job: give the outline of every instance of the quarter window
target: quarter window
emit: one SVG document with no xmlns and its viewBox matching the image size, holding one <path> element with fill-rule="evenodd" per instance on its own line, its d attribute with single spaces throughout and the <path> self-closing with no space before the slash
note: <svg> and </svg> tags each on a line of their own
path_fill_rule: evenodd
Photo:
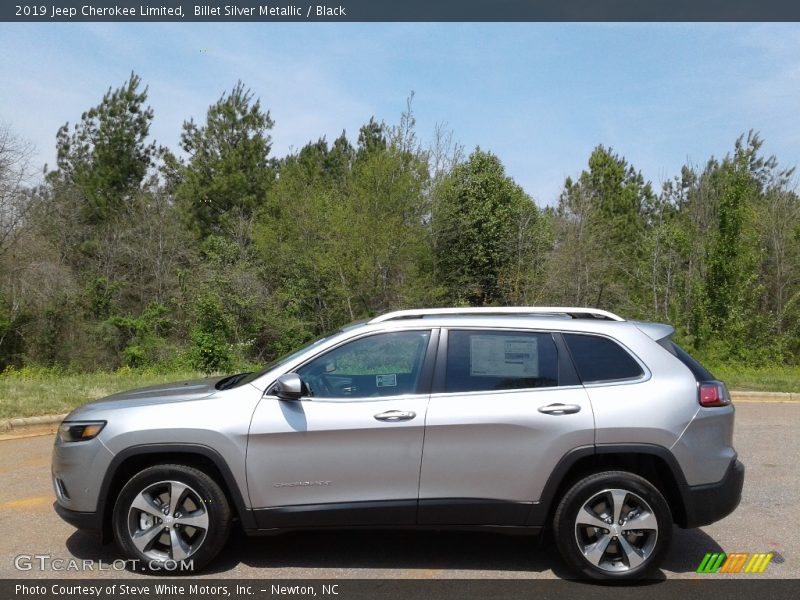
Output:
<svg viewBox="0 0 800 600">
<path fill-rule="evenodd" d="M 338 347 L 302 366 L 297 371 L 306 388 L 306 394 L 316 398 L 359 398 L 402 395 L 416 392 L 431 331 L 408 331 L 378 334 L 358 339 Z"/>
<path fill-rule="evenodd" d="M 641 367 L 622 347 L 611 339 L 599 336 L 575 334 L 564 334 L 564 338 L 570 351 L 579 376 L 583 383 L 589 383 L 637 378 L 643 374 Z"/>
<path fill-rule="evenodd" d="M 446 392 L 491 391 L 556 386 L 558 382 L 558 358 L 556 346 L 550 334 L 527 332 L 502 331 L 451 330 L 448 335 L 446 374 Z"/>
</svg>

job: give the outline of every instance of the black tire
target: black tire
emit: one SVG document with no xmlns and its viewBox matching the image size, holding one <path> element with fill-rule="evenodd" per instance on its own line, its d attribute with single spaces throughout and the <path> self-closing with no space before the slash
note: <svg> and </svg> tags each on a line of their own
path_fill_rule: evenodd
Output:
<svg viewBox="0 0 800 600">
<path fill-rule="evenodd" d="M 126 556 L 137 561 L 134 568 L 168 574 L 186 573 L 180 563 L 189 564 L 192 571 L 199 571 L 216 557 L 224 545 L 230 532 L 231 512 L 225 493 L 211 476 L 196 468 L 179 464 L 162 464 L 144 469 L 131 478 L 118 494 L 113 513 L 113 528 L 117 545 Z M 133 543 L 133 535 L 143 533 L 139 540 L 153 539 L 142 548 Z M 135 500 L 139 507 L 143 498 L 149 500 L 147 512 L 132 506 Z M 169 506 L 173 488 L 179 496 L 175 507 Z M 159 507 L 165 511 L 161 525 L 155 516 Z"/>
<path fill-rule="evenodd" d="M 641 579 L 649 576 L 657 569 L 669 546 L 673 523 L 670 508 L 660 491 L 643 477 L 625 471 L 607 471 L 590 475 L 578 481 L 561 498 L 554 517 L 553 527 L 557 546 L 568 566 L 576 573 L 585 578 L 608 581 Z M 624 498 L 619 512 L 621 519 L 614 523 L 612 515 L 615 499 Z M 608 527 L 601 529 L 585 523 L 596 515 Z M 627 516 L 644 525 L 641 529 L 631 529 L 629 523 L 619 524 Z M 589 503 L 589 519 L 584 508 Z M 620 530 L 612 529 L 616 524 Z M 582 523 L 578 524 L 579 513 Z M 657 529 L 651 527 L 655 522 Z"/>
</svg>

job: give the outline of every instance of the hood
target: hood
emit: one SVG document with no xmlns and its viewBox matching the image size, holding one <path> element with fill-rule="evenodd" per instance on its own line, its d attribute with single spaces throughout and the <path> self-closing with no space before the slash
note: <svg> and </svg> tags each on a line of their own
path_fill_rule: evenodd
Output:
<svg viewBox="0 0 800 600">
<path fill-rule="evenodd" d="M 68 419 L 76 412 L 81 413 L 104 409 L 113 409 L 196 400 L 210 395 L 216 392 L 215 384 L 225 377 L 216 377 L 166 384 L 161 384 L 117 393 L 88 403 L 78 408 L 66 418 Z"/>
</svg>

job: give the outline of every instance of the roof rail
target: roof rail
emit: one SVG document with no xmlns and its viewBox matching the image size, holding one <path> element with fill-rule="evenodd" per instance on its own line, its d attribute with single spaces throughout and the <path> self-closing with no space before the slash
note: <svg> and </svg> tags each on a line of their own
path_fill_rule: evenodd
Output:
<svg viewBox="0 0 800 600">
<path fill-rule="evenodd" d="M 584 307 L 540 307 L 480 307 L 417 309 L 403 310 L 387 313 L 371 319 L 368 323 L 373 324 L 392 320 L 452 315 L 458 316 L 477 315 L 534 315 L 547 314 L 554 315 L 559 314 L 569 316 L 574 319 L 594 319 L 616 321 L 625 321 L 622 317 L 607 311 Z"/>
</svg>

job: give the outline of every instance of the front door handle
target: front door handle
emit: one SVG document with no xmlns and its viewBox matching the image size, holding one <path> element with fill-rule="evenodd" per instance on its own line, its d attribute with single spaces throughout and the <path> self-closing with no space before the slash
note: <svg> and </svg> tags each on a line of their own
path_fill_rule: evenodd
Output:
<svg viewBox="0 0 800 600">
<path fill-rule="evenodd" d="M 416 417 L 416 413 L 410 411 L 391 410 L 374 415 L 375 420 L 394 422 L 410 420 Z"/>
<path fill-rule="evenodd" d="M 545 414 L 557 415 L 568 414 L 578 413 L 581 409 L 580 405 L 555 403 L 545 406 L 539 407 L 538 411 Z"/>
</svg>

